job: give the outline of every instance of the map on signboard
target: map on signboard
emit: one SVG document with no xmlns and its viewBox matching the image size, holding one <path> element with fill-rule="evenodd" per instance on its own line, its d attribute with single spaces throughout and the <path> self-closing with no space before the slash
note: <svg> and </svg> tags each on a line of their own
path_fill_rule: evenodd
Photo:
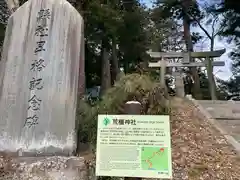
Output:
<svg viewBox="0 0 240 180">
<path fill-rule="evenodd" d="M 168 156 L 168 152 L 167 147 L 142 147 L 141 152 L 141 161 L 142 167 L 141 165 L 142 170 L 152 170 L 163 171 L 167 171 L 169 170 L 168 163 L 169 165 L 168 161 L 169 157 Z"/>
</svg>

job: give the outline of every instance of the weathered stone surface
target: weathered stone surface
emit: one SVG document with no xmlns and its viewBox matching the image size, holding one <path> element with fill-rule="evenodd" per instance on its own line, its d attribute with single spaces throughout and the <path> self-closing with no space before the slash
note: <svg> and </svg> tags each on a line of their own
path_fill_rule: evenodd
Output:
<svg viewBox="0 0 240 180">
<path fill-rule="evenodd" d="M 178 97 L 184 97 L 185 95 L 184 89 L 183 78 L 181 74 L 182 73 L 176 72 L 173 73 L 173 74 L 175 78 L 176 89 L 176 93 Z"/>
<path fill-rule="evenodd" d="M 218 119 L 239 119 L 240 121 L 240 102 L 236 101 L 223 101 L 217 100 L 213 101 L 209 100 L 200 100 L 197 102 L 210 113 L 213 117 L 213 118 Z"/>
<path fill-rule="evenodd" d="M 80 80 L 84 75 L 84 69 L 83 58 L 81 58 L 83 42 L 83 20 L 79 13 L 65 0 L 30 0 L 22 6 L 10 17 L 7 28 L 0 68 L 0 151 L 15 151 L 20 148 L 25 152 L 40 151 L 43 153 L 59 153 L 70 154 L 75 148 L 75 116 L 79 74 L 80 69 Z"/>
<path fill-rule="evenodd" d="M 64 157 L 56 156 L 54 157 L 28 157 L 8 158 L 0 157 L 0 179 L 28 180 L 83 180 L 87 180 L 89 175 L 89 170 L 86 163 L 85 163 L 83 158 L 79 157 Z"/>
<path fill-rule="evenodd" d="M 240 143 L 240 119 L 238 120 L 220 120 L 218 121 L 224 128 L 228 133 L 229 134 L 233 137 Z"/>
</svg>

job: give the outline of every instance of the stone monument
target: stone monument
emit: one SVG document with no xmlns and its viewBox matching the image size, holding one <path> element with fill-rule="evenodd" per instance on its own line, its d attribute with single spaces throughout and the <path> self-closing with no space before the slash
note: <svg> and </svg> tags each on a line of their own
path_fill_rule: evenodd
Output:
<svg viewBox="0 0 240 180">
<path fill-rule="evenodd" d="M 6 32 L 2 57 L 0 64 L 0 151 L 6 151 L 17 152 L 20 148 L 24 155 L 28 153 L 57 154 L 64 154 L 69 155 L 74 151 L 76 146 L 75 135 L 75 119 L 76 105 L 79 81 L 79 73 L 82 78 L 84 74 L 84 60 L 81 56 L 83 53 L 83 20 L 79 13 L 65 0 L 30 0 L 16 10 L 9 19 Z"/>
</svg>

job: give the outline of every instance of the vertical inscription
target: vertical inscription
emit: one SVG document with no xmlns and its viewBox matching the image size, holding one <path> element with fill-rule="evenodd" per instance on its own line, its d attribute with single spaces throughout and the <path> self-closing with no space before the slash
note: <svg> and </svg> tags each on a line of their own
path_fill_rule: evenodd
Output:
<svg viewBox="0 0 240 180">
<path fill-rule="evenodd" d="M 51 16 L 50 9 L 40 9 L 40 11 L 38 12 L 36 21 L 37 23 L 35 30 L 35 35 L 38 39 L 36 43 L 36 46 L 34 50 L 34 53 L 36 57 L 33 61 L 31 65 L 30 71 L 35 72 L 41 72 L 45 67 L 45 61 L 43 58 L 39 58 L 38 54 L 43 51 L 46 51 L 45 47 L 46 43 L 45 39 L 48 35 L 48 29 L 47 25 L 49 20 Z M 37 92 L 42 90 L 44 87 L 44 83 L 42 78 L 40 77 L 33 76 L 31 80 L 29 82 L 29 89 L 31 93 L 31 97 L 28 101 L 29 106 L 28 107 L 28 112 L 30 111 L 31 116 L 28 116 L 25 120 L 24 127 L 26 127 L 30 128 L 36 126 L 38 123 L 39 118 L 38 114 L 41 109 L 41 105 L 42 101 L 39 96 L 38 98 Z"/>
</svg>

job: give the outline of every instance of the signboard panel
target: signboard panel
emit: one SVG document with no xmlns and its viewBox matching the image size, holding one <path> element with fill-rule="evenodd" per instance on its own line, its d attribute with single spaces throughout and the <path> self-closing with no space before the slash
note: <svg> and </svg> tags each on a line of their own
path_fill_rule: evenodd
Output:
<svg viewBox="0 0 240 180">
<path fill-rule="evenodd" d="M 169 116 L 137 115 L 99 115 L 98 118 L 97 146 L 96 169 L 96 176 L 101 176 L 135 177 L 152 178 L 172 178 L 172 164 L 171 151 L 170 128 Z"/>
</svg>

